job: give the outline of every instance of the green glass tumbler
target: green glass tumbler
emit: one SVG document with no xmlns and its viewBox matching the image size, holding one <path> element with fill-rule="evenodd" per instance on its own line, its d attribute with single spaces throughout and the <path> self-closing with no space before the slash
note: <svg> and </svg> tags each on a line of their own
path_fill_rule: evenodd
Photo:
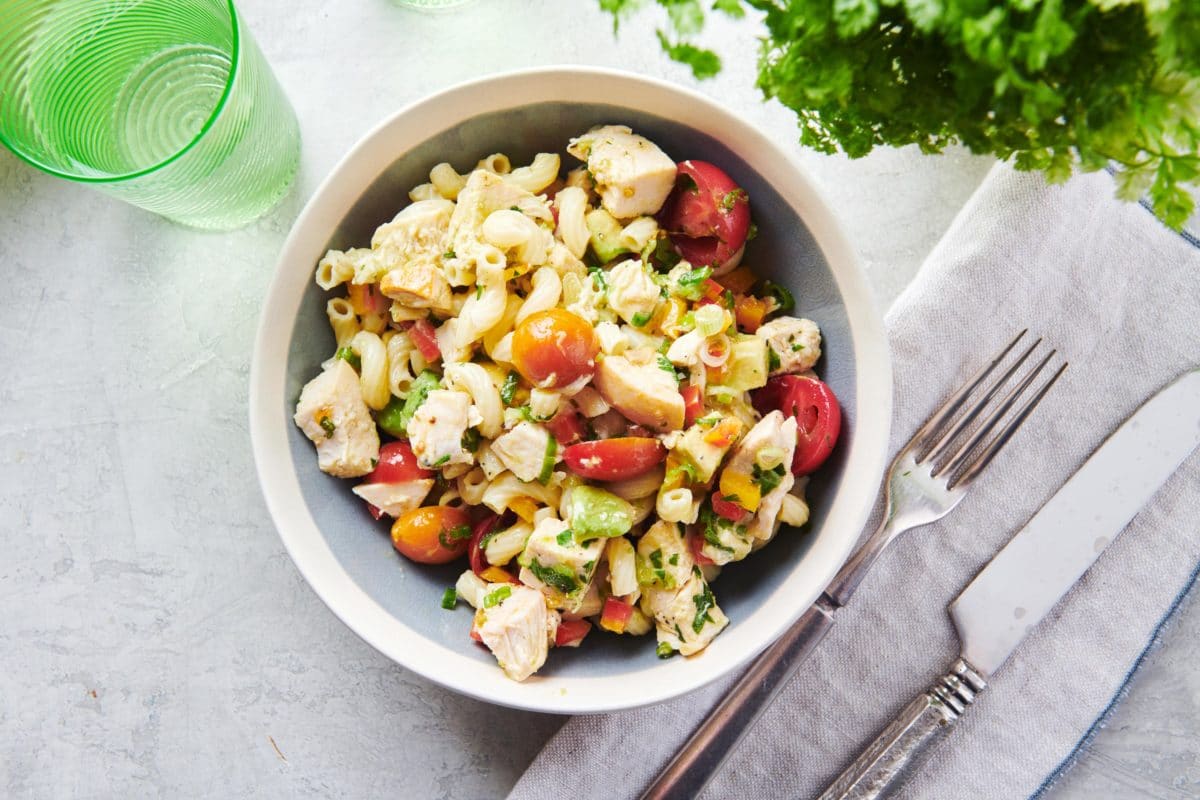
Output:
<svg viewBox="0 0 1200 800">
<path fill-rule="evenodd" d="M 51 174 L 84 183 L 164 217 L 197 228 L 226 230 L 242 226 L 270 209 L 286 194 L 299 163 L 299 127 L 292 107 L 230 0 L 0 0 L 0 140 L 22 159 Z"/>
</svg>

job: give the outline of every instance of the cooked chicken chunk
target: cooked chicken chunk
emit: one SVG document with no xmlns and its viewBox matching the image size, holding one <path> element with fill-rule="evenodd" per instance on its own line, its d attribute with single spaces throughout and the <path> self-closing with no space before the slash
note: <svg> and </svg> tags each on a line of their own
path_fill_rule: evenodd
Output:
<svg viewBox="0 0 1200 800">
<path fill-rule="evenodd" d="M 723 445 L 706 441 L 706 437 L 712 430 L 712 424 L 698 424 L 693 425 L 677 440 L 672 449 L 695 469 L 697 483 L 708 483 L 712 478 L 731 445 Z M 739 427 L 735 432 L 741 432 Z M 736 421 L 735 417 L 728 418 Z"/>
<path fill-rule="evenodd" d="M 450 218 L 454 208 L 454 202 L 439 197 L 412 203 L 400 211 L 392 220 L 377 228 L 372 238 L 372 248 L 379 254 L 380 260 L 392 267 L 410 259 L 421 257 L 436 259 L 444 252 L 444 241 Z"/>
<path fill-rule="evenodd" d="M 685 413 L 684 403 L 674 376 L 653 363 L 635 365 L 627 357 L 611 355 L 599 360 L 594 378 L 595 385 L 604 399 L 630 420 L 660 432 L 682 429 Z"/>
<path fill-rule="evenodd" d="M 551 606 L 570 612 L 577 612 L 587 599 L 587 590 L 604 549 L 606 539 L 594 539 L 582 544 L 576 542 L 566 522 L 548 517 L 538 523 L 527 540 L 524 551 L 518 560 L 521 565 L 519 577 L 522 582 L 541 590 Z"/>
<path fill-rule="evenodd" d="M 364 400 L 358 375 L 344 359 L 335 359 L 326 369 L 303 387 L 293 420 L 316 446 L 321 470 L 337 477 L 358 477 L 372 472 L 379 455 L 380 442 L 374 421 Z"/>
<path fill-rule="evenodd" d="M 451 464 L 473 464 L 473 454 L 462 447 L 462 440 L 468 428 L 479 424 L 481 420 L 478 412 L 471 404 L 471 398 L 466 393 L 452 390 L 435 389 L 430 391 L 425 401 L 418 408 L 408 427 L 410 443 L 421 467 L 429 468 L 441 467 Z"/>
<path fill-rule="evenodd" d="M 788 466 L 792 462 L 797 436 L 797 420 L 791 416 L 784 417 L 781 411 L 775 410 L 763 417 L 736 446 L 725 469 L 751 478 L 760 483 L 762 479 L 758 477 L 764 471 L 758 463 L 762 451 L 767 448 L 775 449 L 779 464 L 773 468 L 776 476 L 773 488 L 762 493 L 755 515 L 747 526 L 749 535 L 755 539 L 768 540 L 774 535 L 783 498 L 793 486 L 794 478 Z"/>
<path fill-rule="evenodd" d="M 752 550 L 755 542 L 746 525 L 733 522 L 714 513 L 708 508 L 702 514 L 700 534 L 704 540 L 700 552 L 716 565 L 722 565 L 744 559 Z"/>
<path fill-rule="evenodd" d="M 449 284 L 434 260 L 428 257 L 419 257 L 405 261 L 385 274 L 380 281 L 380 290 L 382 294 L 411 308 L 428 308 L 447 315 L 453 311 L 451 292 Z"/>
<path fill-rule="evenodd" d="M 559 614 L 548 609 L 541 593 L 533 588 L 506 584 L 489 584 L 482 603 L 483 607 L 476 613 L 476 628 L 481 639 L 497 659 L 499 665 L 508 677 L 514 680 L 523 681 L 538 670 L 545 662 L 550 644 L 554 639 L 559 621 Z M 500 599 L 493 606 L 487 607 L 489 595 Z"/>
<path fill-rule="evenodd" d="M 769 346 L 778 357 L 779 365 L 770 371 L 771 376 L 801 372 L 811 369 L 821 356 L 821 336 L 818 326 L 809 319 L 782 316 L 769 321 L 757 329 L 756 335 L 766 340 Z"/>
<path fill-rule="evenodd" d="M 433 486 L 434 481 L 430 479 L 416 479 L 398 483 L 364 483 L 351 488 L 355 494 L 387 515 L 396 518 L 413 509 L 419 507 Z"/>
<path fill-rule="evenodd" d="M 660 289 L 650 276 L 642 262 L 636 259 L 621 262 L 607 272 L 607 305 L 627 322 L 636 326 L 644 326 L 650 319 L 661 297 Z"/>
<path fill-rule="evenodd" d="M 542 471 L 546 457 L 550 435 L 545 427 L 527 421 L 520 423 L 511 430 L 495 439 L 491 444 L 491 452 L 514 474 L 522 481 L 529 482 L 537 480 Z M 554 459 L 558 460 L 557 446 Z"/>
<path fill-rule="evenodd" d="M 659 519 L 637 542 L 637 553 L 641 574 L 640 581 L 646 590 L 653 589 L 675 591 L 687 580 L 694 562 L 681 527 L 675 523 Z"/>
<path fill-rule="evenodd" d="M 579 137 L 572 139 L 567 149 L 569 153 L 586 162 L 605 209 L 619 220 L 657 213 L 673 188 L 676 175 L 676 165 L 657 145 L 641 136 L 632 133 L 629 127 L 617 125 L 609 125 L 596 128 Z"/>
<path fill-rule="evenodd" d="M 711 590 L 699 570 L 695 568 L 684 584 L 675 592 L 649 591 L 647 605 L 653 614 L 656 624 L 658 641 L 666 644 L 683 655 L 691 655 L 705 648 L 728 624 L 729 620 L 717 605 Z"/>
</svg>

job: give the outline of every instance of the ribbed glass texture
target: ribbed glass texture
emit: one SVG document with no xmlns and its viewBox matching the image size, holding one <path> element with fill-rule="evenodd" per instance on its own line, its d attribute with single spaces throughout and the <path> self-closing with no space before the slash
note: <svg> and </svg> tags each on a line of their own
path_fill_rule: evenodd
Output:
<svg viewBox="0 0 1200 800">
<path fill-rule="evenodd" d="M 232 229 L 253 220 L 279 202 L 293 179 L 299 162 L 299 129 L 293 110 L 270 69 L 229 0 L 0 0 L 0 139 L 20 157 L 44 171 L 87 184 L 182 224 L 201 228 Z"/>
</svg>

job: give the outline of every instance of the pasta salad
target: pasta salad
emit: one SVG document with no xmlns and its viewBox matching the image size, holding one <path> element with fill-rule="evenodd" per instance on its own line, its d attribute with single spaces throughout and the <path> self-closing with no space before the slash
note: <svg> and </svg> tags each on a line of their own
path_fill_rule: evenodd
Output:
<svg viewBox="0 0 1200 800">
<path fill-rule="evenodd" d="M 804 485 L 833 449 L 841 426 L 837 399 L 812 371 L 821 355 L 821 334 L 814 321 L 789 315 L 795 302 L 786 288 L 759 279 L 741 257 L 754 233 L 748 194 L 718 166 L 697 160 L 674 161 L 654 143 L 621 125 L 604 125 L 570 140 L 565 151 L 581 163 L 565 170 L 559 154 L 543 153 L 516 169 L 503 154 L 490 155 L 465 174 L 442 162 L 409 195 L 412 202 L 376 230 L 368 247 L 329 251 L 316 267 L 316 282 L 337 292 L 326 304 L 337 350 L 301 392 L 293 420 L 316 446 L 320 469 L 340 478 L 361 479 L 352 489 L 375 519 L 391 518 L 391 539 L 398 553 L 421 564 L 466 561 L 467 567 L 441 601 L 448 610 L 463 602 L 475 609 L 469 635 L 492 652 L 507 676 L 520 682 L 544 666 L 550 647 L 578 647 L 594 626 L 613 634 L 656 637 L 659 657 L 698 654 L 729 624 L 711 588 L 721 568 L 767 545 L 783 524 L 801 527 L 808 519 Z"/>
</svg>

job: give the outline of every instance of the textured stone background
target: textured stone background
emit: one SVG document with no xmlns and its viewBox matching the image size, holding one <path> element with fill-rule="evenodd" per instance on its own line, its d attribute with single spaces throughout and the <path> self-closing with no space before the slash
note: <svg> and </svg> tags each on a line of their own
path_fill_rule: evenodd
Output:
<svg viewBox="0 0 1200 800">
<path fill-rule="evenodd" d="M 488 72 L 551 63 L 607 64 L 690 84 L 688 73 L 660 57 L 646 16 L 623 28 L 618 43 L 591 0 L 482 0 L 460 11 L 432 16 L 403 10 L 383 0 L 241 0 L 242 12 L 296 107 L 305 140 L 297 187 L 274 212 L 239 232 L 217 235 L 187 231 L 84 188 L 38 174 L 0 150 L 0 411 L 0 794 L 6 797 L 285 796 L 493 797 L 503 795 L 561 719 L 505 710 L 451 694 L 386 661 L 342 626 L 303 583 L 274 533 L 255 480 L 246 423 L 247 375 L 259 308 L 276 254 L 304 199 L 352 143 L 381 118 L 424 94 Z M 901 290 L 990 164 L 962 153 L 927 159 L 912 151 L 885 151 L 855 163 L 795 149 L 823 187 L 865 261 L 881 309 Z M 1196 713 L 1199 613 L 1192 606 L 1134 680 L 1130 696 L 1052 797 L 1200 797 Z M 763 105 L 751 89 L 756 45 L 751 26 L 718 21 L 707 38 L 725 55 L 727 72 L 703 88 L 786 142 L 794 140 L 792 121 L 779 105 Z"/>
</svg>

